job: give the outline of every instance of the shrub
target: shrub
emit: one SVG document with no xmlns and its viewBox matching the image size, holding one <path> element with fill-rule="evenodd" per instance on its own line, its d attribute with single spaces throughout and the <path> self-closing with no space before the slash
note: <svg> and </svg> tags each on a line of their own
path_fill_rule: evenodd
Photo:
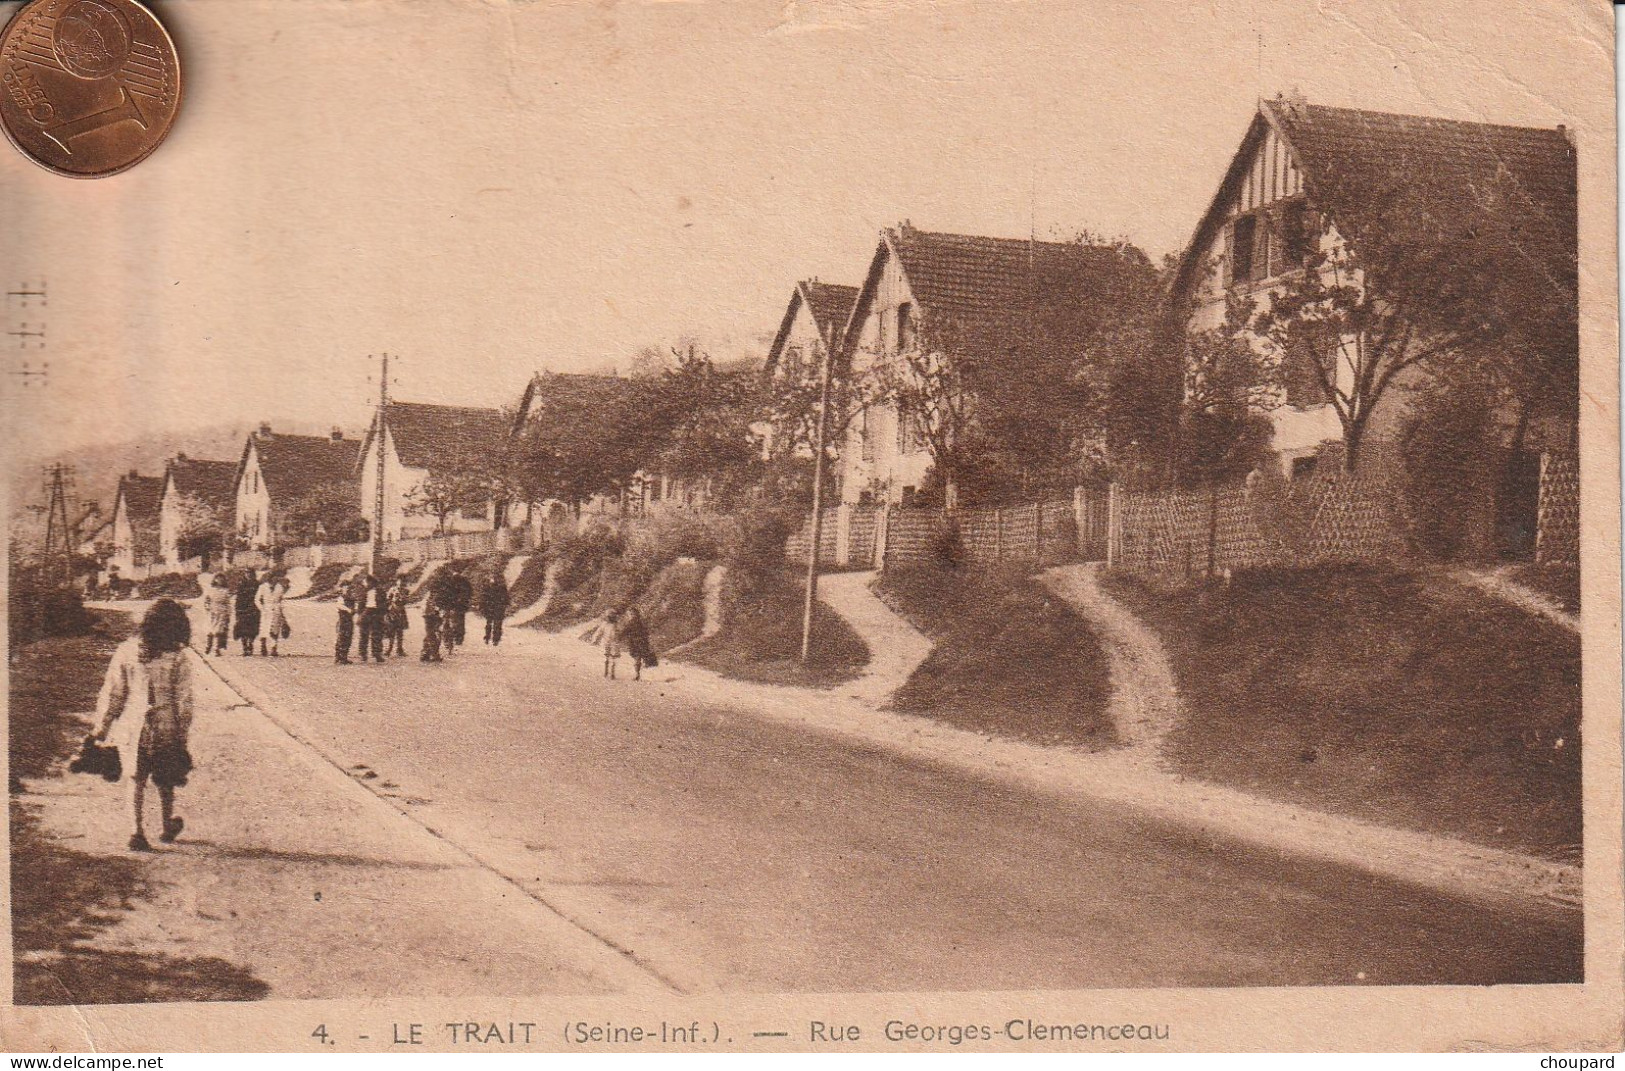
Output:
<svg viewBox="0 0 1625 1071">
<path fill-rule="evenodd" d="M 636 602 L 649 627 L 652 642 L 658 652 L 698 638 L 704 626 L 704 585 L 708 567 L 698 562 L 691 561 L 670 564 L 651 582 Z"/>
<path fill-rule="evenodd" d="M 786 566 L 786 542 L 799 525 L 799 520 L 786 511 L 766 509 L 748 513 L 735 530 L 732 540 L 725 550 L 731 586 L 743 594 L 767 589 L 778 581 Z"/>
<path fill-rule="evenodd" d="M 165 573 L 137 582 L 137 596 L 143 599 L 161 598 L 165 597 L 182 599 L 199 597 L 203 593 L 196 574 Z"/>
<path fill-rule="evenodd" d="M 549 548 L 545 557 L 559 563 L 558 582 L 561 589 L 574 588 L 596 573 L 607 559 L 620 556 L 624 548 L 623 540 L 617 530 L 608 526 L 596 525 L 558 541 Z"/>
<path fill-rule="evenodd" d="M 91 615 L 85 610 L 80 592 L 72 587 L 45 581 L 36 569 L 13 567 L 10 571 L 8 598 L 8 613 L 10 644 L 15 649 L 46 637 L 82 635 L 90 631 Z"/>
<path fill-rule="evenodd" d="M 633 549 L 644 551 L 663 565 L 685 557 L 701 561 L 714 560 L 722 556 L 732 525 L 726 518 L 712 516 L 674 515 L 644 527 L 631 542 Z"/>
</svg>

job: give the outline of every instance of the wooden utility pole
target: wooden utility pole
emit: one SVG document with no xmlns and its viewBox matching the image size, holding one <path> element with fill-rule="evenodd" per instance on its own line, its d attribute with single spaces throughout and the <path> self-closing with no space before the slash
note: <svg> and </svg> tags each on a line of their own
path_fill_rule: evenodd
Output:
<svg viewBox="0 0 1625 1071">
<path fill-rule="evenodd" d="M 826 343 L 823 347 L 823 359 L 821 363 L 819 405 L 815 436 L 811 529 L 811 537 L 803 613 L 803 623 L 800 659 L 804 665 L 810 663 L 812 623 L 816 596 L 823 513 L 822 490 L 832 372 L 832 346 Z"/>
<path fill-rule="evenodd" d="M 386 415 L 389 402 L 388 392 L 389 382 L 389 354 L 383 353 L 378 407 L 375 423 L 376 470 L 372 533 L 372 546 L 370 570 L 375 577 L 380 571 L 383 554 L 385 498 L 385 445 Z"/>
</svg>

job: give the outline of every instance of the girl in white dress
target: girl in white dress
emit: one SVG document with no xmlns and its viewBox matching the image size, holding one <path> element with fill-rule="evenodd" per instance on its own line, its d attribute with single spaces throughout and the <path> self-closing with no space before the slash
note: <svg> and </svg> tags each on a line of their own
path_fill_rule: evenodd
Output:
<svg viewBox="0 0 1625 1071">
<path fill-rule="evenodd" d="M 256 604 L 260 611 L 261 618 L 259 639 L 261 655 L 278 656 L 278 645 L 286 626 L 286 621 L 283 601 L 289 586 L 285 578 L 276 574 L 269 575 L 256 593 Z"/>
<path fill-rule="evenodd" d="M 160 793 L 163 842 L 173 842 L 185 823 L 174 812 L 175 788 L 185 784 L 192 765 L 187 746 L 193 713 L 192 671 L 184 652 L 190 640 L 190 624 L 186 610 L 172 599 L 160 599 L 147 611 L 136 634 L 119 646 L 114 654 L 97 702 L 97 739 L 106 741 L 116 726 L 118 730 L 116 741 L 125 769 L 133 769 L 130 789 L 135 828 L 128 845 L 133 851 L 152 851 L 144 832 L 143 815 L 146 782 L 151 779 Z"/>
</svg>

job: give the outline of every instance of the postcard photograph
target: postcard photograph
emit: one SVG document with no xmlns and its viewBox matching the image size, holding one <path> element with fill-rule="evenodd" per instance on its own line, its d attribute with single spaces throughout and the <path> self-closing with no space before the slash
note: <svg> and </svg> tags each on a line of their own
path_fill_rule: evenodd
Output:
<svg viewBox="0 0 1625 1071">
<path fill-rule="evenodd" d="M 1 4 L 0 241 L 8 501 L 9 1047 L 22 1050 L 813 1049 L 1545 1048 L 1620 1043 L 1619 469 L 1613 14 L 1603 2 L 1446 3 L 522 2 L 518 0 L 42 0 Z"/>
</svg>

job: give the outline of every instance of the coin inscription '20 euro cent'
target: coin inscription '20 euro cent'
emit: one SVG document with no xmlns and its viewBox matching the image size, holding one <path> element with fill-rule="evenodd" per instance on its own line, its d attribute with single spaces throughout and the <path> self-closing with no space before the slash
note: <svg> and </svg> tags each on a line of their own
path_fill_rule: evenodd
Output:
<svg viewBox="0 0 1625 1071">
<path fill-rule="evenodd" d="M 162 24 L 137 0 L 34 0 L 21 9 L 0 34 L 0 125 L 17 149 L 50 170 L 73 177 L 100 177 L 115 174 L 141 162 L 157 148 L 174 122 L 182 94 L 177 52 Z"/>
</svg>

